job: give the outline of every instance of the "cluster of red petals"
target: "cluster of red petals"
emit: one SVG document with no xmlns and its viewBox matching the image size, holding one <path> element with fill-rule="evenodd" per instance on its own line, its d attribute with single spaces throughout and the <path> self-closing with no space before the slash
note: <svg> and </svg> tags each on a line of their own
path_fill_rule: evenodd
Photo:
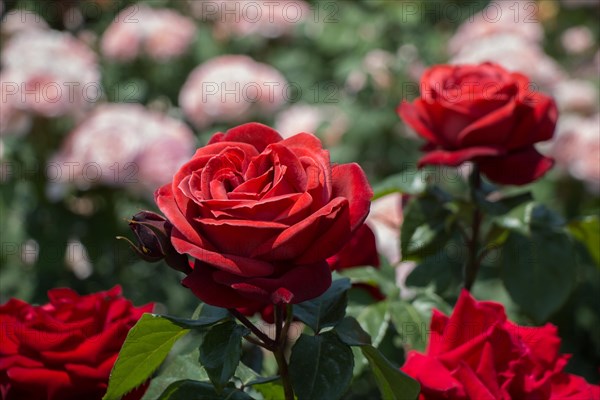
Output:
<svg viewBox="0 0 600 400">
<path fill-rule="evenodd" d="M 487 301 L 476 301 L 467 291 L 463 291 L 451 316 L 446 316 L 435 310 L 432 317 L 429 342 L 426 355 L 413 351 L 408 354 L 407 362 L 401 369 L 421 383 L 420 400 L 507 400 L 524 399 L 547 400 L 600 400 L 600 386 L 590 384 L 581 377 L 563 372 L 570 356 L 559 354 L 560 342 L 556 327 L 550 324 L 540 327 L 519 326 L 509 321 L 501 304 Z"/>
<path fill-rule="evenodd" d="M 438 65 L 427 70 L 421 78 L 421 97 L 411 103 L 403 102 L 398 108 L 398 112 L 405 122 L 427 141 L 424 149 L 427 153 L 418 161 L 421 166 L 426 164 L 456 166 L 467 161 L 474 161 L 489 179 L 497 183 L 519 185 L 531 182 L 541 177 L 553 166 L 553 160 L 539 153 L 534 146 L 535 143 L 552 139 L 558 115 L 555 103 L 551 98 L 536 91 L 536 87 L 522 74 L 510 72 L 497 64 L 485 63 L 480 65 Z"/>
<path fill-rule="evenodd" d="M 34 306 L 17 299 L 12 299 L 0 307 L 0 398 L 8 400 L 78 400 L 83 399 L 100 400 L 106 392 L 110 372 L 129 330 L 145 312 L 151 312 L 154 305 L 150 304 L 137 308 L 121 294 L 121 288 L 117 286 L 110 290 L 83 296 L 68 288 L 53 289 L 48 292 L 50 302 L 42 306 Z M 127 400 L 141 399 L 145 388 L 141 388 L 127 395 Z"/>
</svg>

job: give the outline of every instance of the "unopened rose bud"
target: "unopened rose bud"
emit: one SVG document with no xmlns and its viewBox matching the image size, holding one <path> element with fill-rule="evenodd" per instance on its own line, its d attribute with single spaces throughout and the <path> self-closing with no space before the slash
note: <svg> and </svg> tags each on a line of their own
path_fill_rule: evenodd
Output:
<svg viewBox="0 0 600 400">
<path fill-rule="evenodd" d="M 125 238 L 130 244 L 135 252 L 144 260 L 150 262 L 156 262 L 164 259 L 169 266 L 177 270 L 187 273 L 191 272 L 187 256 L 178 253 L 173 247 L 170 241 L 170 237 L 172 226 L 165 218 L 158 214 L 148 211 L 141 211 L 131 218 L 129 225 L 137 239 L 137 245 Z"/>
</svg>

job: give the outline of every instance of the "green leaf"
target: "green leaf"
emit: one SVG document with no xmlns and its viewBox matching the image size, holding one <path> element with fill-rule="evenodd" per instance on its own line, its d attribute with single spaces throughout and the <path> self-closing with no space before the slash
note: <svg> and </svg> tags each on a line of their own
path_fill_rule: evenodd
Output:
<svg viewBox="0 0 600 400">
<path fill-rule="evenodd" d="M 351 317 L 346 317 L 335 326 L 334 331 L 338 336 L 342 342 L 350 346 L 354 346 L 371 345 L 371 338 L 368 333 L 363 330 L 359 323 L 355 318 Z"/>
<path fill-rule="evenodd" d="M 415 400 L 420 392 L 420 387 L 418 383 L 394 366 L 374 347 L 370 343 L 371 341 L 369 335 L 362 329 L 357 320 L 350 317 L 346 317 L 332 330 L 337 334 L 341 341 L 350 346 L 359 346 L 364 357 L 368 360 L 382 395 L 382 399 Z"/>
<path fill-rule="evenodd" d="M 373 345 L 378 346 L 383 339 L 388 328 L 390 319 L 389 304 L 387 301 L 382 301 L 365 307 L 361 307 L 356 314 L 355 317 L 365 331 L 371 336 Z"/>
<path fill-rule="evenodd" d="M 310 336 L 302 334 L 292 349 L 289 369 L 294 391 L 299 400 L 310 400 L 323 399 L 332 400 L 339 399 L 346 391 L 351 381 L 353 368 L 354 358 L 350 347 L 340 341 L 336 334 L 330 331 L 322 335 Z"/>
<path fill-rule="evenodd" d="M 494 201 L 487 200 L 485 194 L 481 191 L 477 191 L 475 194 L 475 200 L 478 206 L 487 214 L 497 216 L 506 214 L 518 206 L 527 202 L 530 202 L 533 198 L 531 192 L 520 193 L 503 197 Z"/>
<path fill-rule="evenodd" d="M 144 395 L 143 400 L 153 400 L 158 398 L 166 389 L 172 383 L 183 379 L 198 380 L 209 382 L 209 378 L 204 368 L 198 362 L 199 351 L 196 349 L 190 353 L 177 355 L 171 359 L 167 359 L 160 370 L 159 375 L 152 378 L 149 386 Z"/>
<path fill-rule="evenodd" d="M 276 382 L 270 382 L 261 384 L 257 384 L 252 388 L 261 394 L 264 400 L 280 400 L 284 398 L 284 389 L 280 381 Z"/>
<path fill-rule="evenodd" d="M 563 217 L 542 204 L 534 203 L 530 203 L 526 209 L 524 219 L 526 224 L 530 226 L 530 228 L 547 229 L 562 229 L 566 222 Z"/>
<path fill-rule="evenodd" d="M 398 300 L 391 303 L 390 308 L 391 320 L 404 343 L 408 344 L 411 349 L 415 349 L 421 351 L 425 350 L 427 342 L 428 319 L 411 304 L 405 301 Z"/>
<path fill-rule="evenodd" d="M 350 279 L 352 284 L 364 284 L 373 286 L 380 289 L 383 294 L 387 296 L 398 296 L 399 290 L 395 280 L 396 271 L 394 267 L 390 266 L 386 261 L 382 260 L 381 264 L 379 268 L 375 268 L 371 266 L 350 268 L 339 271 L 339 274 Z M 368 302 L 372 304 L 373 300 L 371 296 L 368 297 Z"/>
<path fill-rule="evenodd" d="M 240 360 L 242 349 L 241 341 L 243 336 L 249 334 L 249 329 L 232 321 L 226 322 L 213 326 L 204 334 L 200 349 L 199 360 L 206 370 L 211 381 L 218 391 L 229 381 L 235 372 Z"/>
<path fill-rule="evenodd" d="M 181 326 L 189 329 L 204 328 L 222 321 L 231 317 L 227 309 L 213 306 L 203 303 L 195 313 L 194 317 L 191 319 L 177 318 L 179 317 L 164 316 L 164 317 Z"/>
<path fill-rule="evenodd" d="M 423 259 L 408 276 L 406 280 L 406 286 L 412 286 L 423 287 L 434 283 L 436 288 L 436 293 L 441 293 L 455 286 L 459 285 L 462 279 L 462 270 L 463 262 L 462 245 L 454 241 L 451 241 L 437 252 Z"/>
<path fill-rule="evenodd" d="M 519 231 L 511 231 L 502 249 L 501 257 L 502 277 L 505 285 L 512 298 L 521 308 L 537 322 L 544 322 L 564 304 L 575 286 L 576 279 L 576 258 L 573 240 L 560 225 L 561 219 L 543 206 L 533 205 L 527 209 L 525 219 L 529 229 L 526 234 Z"/>
<path fill-rule="evenodd" d="M 374 195 L 373 200 L 392 193 L 418 194 L 424 191 L 426 186 L 425 180 L 422 172 L 411 169 L 388 177 L 373 187 Z"/>
<path fill-rule="evenodd" d="M 173 344 L 190 331 L 159 315 L 149 314 L 144 314 L 136 324 L 129 332 L 111 372 L 107 391 L 103 400 L 117 400 L 146 381 L 161 364 L 167 356 Z"/>
<path fill-rule="evenodd" d="M 248 387 L 246 386 L 258 385 L 278 380 L 281 377 L 277 376 L 262 377 L 253 370 L 242 362 L 240 362 L 234 374 L 235 377 L 240 380 L 243 386 Z"/>
<path fill-rule="evenodd" d="M 429 188 L 426 192 L 411 200 L 404 211 L 404 220 L 401 229 L 401 253 L 406 260 L 414 256 L 425 256 L 436 251 L 446 243 L 450 236 L 452 226 L 448 226 L 448 221 L 451 220 L 452 214 L 446 207 L 450 203 L 452 199 L 450 195 L 437 188 Z"/>
<path fill-rule="evenodd" d="M 583 243 L 594 260 L 596 264 L 596 266 L 600 268 L 600 218 L 596 215 L 594 216 L 589 216 L 573 221 L 569 222 L 568 227 L 569 232 L 579 241 Z"/>
<path fill-rule="evenodd" d="M 369 362 L 372 371 L 383 398 L 387 400 L 416 400 L 420 392 L 420 384 L 404 373 L 397 367 L 391 364 L 377 349 L 372 346 L 362 346 L 361 350 Z"/>
<path fill-rule="evenodd" d="M 314 299 L 295 305 L 293 309 L 294 315 L 317 333 L 324 327 L 333 326 L 344 317 L 347 304 L 347 292 L 351 287 L 350 279 L 346 278 L 343 278 L 334 280 L 330 288 L 320 296 Z"/>
<path fill-rule="evenodd" d="M 234 400 L 252 400 L 252 398 L 247 394 L 239 390 L 231 388 L 225 388 L 221 394 L 217 393 L 214 387 L 208 383 L 189 380 L 181 380 L 171 384 L 162 394 L 158 400 Z"/>
</svg>

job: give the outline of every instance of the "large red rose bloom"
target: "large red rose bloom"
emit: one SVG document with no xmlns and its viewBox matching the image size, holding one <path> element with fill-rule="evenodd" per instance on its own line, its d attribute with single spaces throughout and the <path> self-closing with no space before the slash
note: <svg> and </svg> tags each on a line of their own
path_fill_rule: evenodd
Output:
<svg viewBox="0 0 600 400">
<path fill-rule="evenodd" d="M 411 351 L 402 370 L 420 382 L 421 386 L 420 400 L 515 400 L 519 399 L 546 400 L 600 400 L 600 386 L 588 384 L 583 378 L 562 372 L 570 356 L 559 354 L 560 341 L 556 327 L 550 324 L 540 327 L 518 326 L 507 320 L 503 305 L 498 303 L 476 300 L 464 289 L 450 318 L 435 310 L 432 317 L 429 342 L 426 354 Z"/>
<path fill-rule="evenodd" d="M 518 73 L 512 73 L 497 64 L 486 63 L 479 65 L 438 65 L 427 70 L 421 78 L 421 96 L 412 103 L 404 102 L 397 108 L 401 118 L 428 142 L 424 148 L 426 153 L 419 161 L 420 166 L 428 164 L 456 166 L 466 161 L 475 161 L 483 174 L 493 181 L 502 184 L 524 185 L 539 178 L 552 167 L 553 161 L 536 150 L 533 144 L 552 138 L 558 116 L 555 102 L 548 96 L 538 93 L 526 77 Z"/>
<path fill-rule="evenodd" d="M 121 288 L 117 286 L 108 291 L 81 296 L 69 288 L 52 289 L 48 293 L 50 303 L 42 306 L 33 306 L 20 300 L 12 299 L 0 307 L 0 397 L 6 400 L 100 400 L 106 392 L 110 372 L 129 330 L 144 313 L 152 311 L 152 303 L 138 308 L 121 295 Z M 140 399 L 144 392 L 143 388 L 128 395 L 127 400 Z"/>
<path fill-rule="evenodd" d="M 173 226 L 171 239 L 174 249 L 195 259 L 192 272 L 182 281 L 199 298 L 209 304 L 227 308 L 246 307 L 269 303 L 297 303 L 319 296 L 331 285 L 331 272 L 326 259 L 341 249 L 362 224 L 368 214 L 372 192 L 364 173 L 357 164 L 330 165 L 329 153 L 323 149 L 318 138 L 306 133 L 300 133 L 284 140 L 274 129 L 256 123 L 250 123 L 214 135 L 206 146 L 198 149 L 194 157 L 176 173 L 172 182 L 157 190 L 155 197 L 158 206 Z"/>
</svg>

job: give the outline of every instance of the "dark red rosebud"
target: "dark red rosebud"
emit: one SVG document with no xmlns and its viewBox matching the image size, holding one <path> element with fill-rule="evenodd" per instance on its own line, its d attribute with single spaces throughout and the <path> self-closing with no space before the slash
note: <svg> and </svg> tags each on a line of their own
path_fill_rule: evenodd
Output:
<svg viewBox="0 0 600 400">
<path fill-rule="evenodd" d="M 135 252 L 144 260 L 150 262 L 157 262 L 164 259 L 169 266 L 186 274 L 191 272 L 191 268 L 188 260 L 186 256 L 177 252 L 173 247 L 170 240 L 172 225 L 162 216 L 153 212 L 147 211 L 141 211 L 132 217 L 129 223 L 130 227 L 137 239 L 138 246 L 127 239 L 123 238 L 129 242 Z"/>
</svg>

